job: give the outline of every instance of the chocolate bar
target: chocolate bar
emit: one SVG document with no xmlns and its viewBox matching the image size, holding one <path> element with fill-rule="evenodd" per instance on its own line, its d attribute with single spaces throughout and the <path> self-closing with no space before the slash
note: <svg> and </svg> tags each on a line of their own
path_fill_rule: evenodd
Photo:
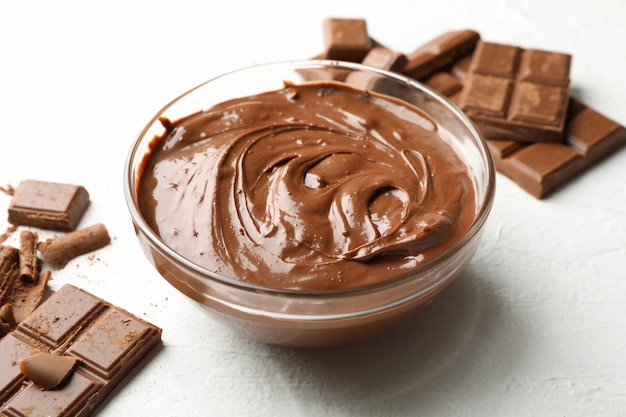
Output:
<svg viewBox="0 0 626 417">
<path fill-rule="evenodd" d="M 564 141 L 556 143 L 544 142 L 532 143 L 487 137 L 487 142 L 498 171 L 511 179 L 523 189 L 538 199 L 544 198 L 567 183 L 580 173 L 626 144 L 626 128 L 574 98 L 570 98 L 564 131 L 565 135 Z M 442 71 L 425 80 L 426 84 L 447 96 L 454 102 L 458 99 L 458 87 L 461 80 L 451 74 L 461 71 L 456 64 L 447 71 Z"/>
<path fill-rule="evenodd" d="M 569 98 L 569 75 L 571 56 L 567 54 L 531 49 L 525 49 L 515 46 L 479 41 L 476 47 L 469 72 L 459 103 L 460 107 L 470 116 L 486 137 L 527 142 L 562 142 Z"/>
<path fill-rule="evenodd" d="M 89 416 L 113 389 L 161 340 L 161 329 L 85 291 L 70 285 L 65 285 L 56 292 L 0 342 L 0 415 L 8 417 L 41 416 Z M 39 368 L 54 364 L 46 364 L 46 355 L 56 355 L 77 360 L 74 366 L 64 371 L 69 375 L 61 375 L 55 383 L 39 382 L 47 386 L 39 386 L 22 373 L 22 368 L 30 375 L 42 375 Z M 42 356 L 33 361 L 33 355 L 43 352 Z"/>
<path fill-rule="evenodd" d="M 80 221 L 90 202 L 88 192 L 84 187 L 76 185 L 32 180 L 26 180 L 21 182 L 15 192 L 8 209 L 8 220 L 15 225 L 22 225 L 61 231 L 70 231 L 75 229 Z"/>
<path fill-rule="evenodd" d="M 626 128 L 572 97 L 566 127 L 566 140 L 562 143 L 536 143 L 530 144 L 492 140 L 488 141 L 497 169 L 516 183 L 523 189 L 537 198 L 544 198 L 583 171 L 626 144 Z"/>
</svg>

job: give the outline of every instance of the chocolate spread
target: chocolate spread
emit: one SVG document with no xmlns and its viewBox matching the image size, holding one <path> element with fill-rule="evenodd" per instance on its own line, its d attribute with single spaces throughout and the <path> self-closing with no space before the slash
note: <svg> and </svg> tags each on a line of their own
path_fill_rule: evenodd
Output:
<svg viewBox="0 0 626 417">
<path fill-rule="evenodd" d="M 267 287 L 303 290 L 320 290 L 361 286 L 394 277 L 430 261 L 458 241 L 474 219 L 476 208 L 474 187 L 466 166 L 445 138 L 445 134 L 428 115 L 401 101 L 334 83 L 320 82 L 300 85 L 285 84 L 283 89 L 231 100 L 175 121 L 161 119 L 166 132 L 154 141 L 151 152 L 145 158 L 138 188 L 141 212 L 150 226 L 167 245 L 188 259 L 223 276 Z"/>
</svg>

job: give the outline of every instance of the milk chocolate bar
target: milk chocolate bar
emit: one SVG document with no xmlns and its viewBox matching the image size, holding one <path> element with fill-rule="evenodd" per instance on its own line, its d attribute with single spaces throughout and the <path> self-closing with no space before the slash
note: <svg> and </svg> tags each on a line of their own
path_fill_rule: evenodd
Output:
<svg viewBox="0 0 626 417">
<path fill-rule="evenodd" d="M 571 55 L 534 49 L 523 49 L 516 46 L 479 41 L 477 45 L 459 104 L 482 131 L 486 137 L 527 142 L 561 142 L 563 138 L 565 122 L 569 100 L 569 75 Z"/>
<path fill-rule="evenodd" d="M 626 144 L 626 128 L 572 97 L 566 128 L 566 140 L 562 143 L 528 143 L 487 140 L 498 171 L 510 178 L 523 189 L 537 198 L 545 197 L 569 181 L 578 174 Z"/>
<path fill-rule="evenodd" d="M 70 285 L 65 285 L 56 292 L 10 333 L 0 341 L 0 416 L 12 417 L 37 416 L 89 416 L 111 391 L 161 340 L 161 329 L 85 291 Z M 61 383 L 55 386 L 38 386 L 20 371 L 20 362 L 29 360 L 21 367 L 30 375 L 41 375 L 32 367 L 41 362 L 31 360 L 37 353 L 57 355 L 76 359 L 75 365 Z"/>
<path fill-rule="evenodd" d="M 498 171 L 513 180 L 516 184 L 536 198 L 544 198 L 566 184 L 583 171 L 626 144 L 626 128 L 612 120 L 575 98 L 570 98 L 564 130 L 564 138 L 562 142 L 543 142 L 533 143 L 509 140 L 486 136 L 488 145 Z M 445 95 L 454 102 L 458 102 L 460 94 L 458 90 L 463 87 L 463 78 L 466 74 L 468 56 L 454 63 L 449 67 L 423 80 L 427 85 Z"/>
<path fill-rule="evenodd" d="M 89 204 L 89 194 L 84 187 L 76 185 L 34 180 L 26 180 L 21 182 L 15 192 L 8 209 L 8 220 L 15 225 L 22 225 L 61 231 L 70 231 L 76 228 Z"/>
</svg>

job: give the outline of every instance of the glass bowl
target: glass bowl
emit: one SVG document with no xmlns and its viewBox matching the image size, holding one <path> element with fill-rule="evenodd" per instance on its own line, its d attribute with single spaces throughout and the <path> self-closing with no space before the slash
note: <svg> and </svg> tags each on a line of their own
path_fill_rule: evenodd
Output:
<svg viewBox="0 0 626 417">
<path fill-rule="evenodd" d="M 210 316 L 252 338 L 267 343 L 296 347 L 324 347 L 354 342 L 378 334 L 427 305 L 461 273 L 475 253 L 494 198 L 495 178 L 494 166 L 483 137 L 467 116 L 445 98 L 427 87 L 408 77 L 358 64 L 334 61 L 312 60 L 282 62 L 258 65 L 231 72 L 211 80 L 185 93 L 167 105 L 147 124 L 133 144 L 124 166 L 124 191 L 134 228 L 144 253 L 156 269 L 168 282 L 207 312 Z M 467 165 L 475 186 L 476 200 L 476 214 L 472 224 L 459 240 L 440 255 L 408 272 L 381 282 L 353 288 L 322 291 L 286 290 L 254 285 L 217 274 L 190 261 L 166 245 L 150 227 L 142 215 L 138 206 L 137 187 L 144 157 L 150 152 L 153 139 L 165 131 L 159 120 L 162 116 L 174 120 L 233 98 L 253 95 L 282 88 L 286 80 L 296 84 L 314 80 L 333 80 L 407 101 L 431 116 L 437 124 L 448 132 L 453 146 Z"/>
</svg>

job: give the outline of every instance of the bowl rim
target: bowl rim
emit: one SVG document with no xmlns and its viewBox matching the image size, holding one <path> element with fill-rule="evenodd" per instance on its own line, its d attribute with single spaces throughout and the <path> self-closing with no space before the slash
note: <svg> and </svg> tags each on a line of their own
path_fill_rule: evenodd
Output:
<svg viewBox="0 0 626 417">
<path fill-rule="evenodd" d="M 307 60 L 284 60 L 255 64 L 229 71 L 211 78 L 184 92 L 162 107 L 142 129 L 134 140 L 124 163 L 124 195 L 133 223 L 146 238 L 172 261 L 177 262 L 207 279 L 217 281 L 221 284 L 250 292 L 296 297 L 330 298 L 369 293 L 400 285 L 413 279 L 415 275 L 441 264 L 468 244 L 481 230 L 487 219 L 493 205 L 496 179 L 494 162 L 483 134 L 466 114 L 444 96 L 428 86 L 410 77 L 391 71 L 381 69 L 358 63 L 337 60 L 309 59 Z M 379 282 L 354 287 L 320 290 L 305 290 L 274 288 L 245 282 L 216 273 L 189 260 L 168 246 L 147 224 L 137 206 L 136 193 L 136 184 L 133 180 L 133 162 L 138 158 L 143 159 L 145 155 L 137 155 L 140 144 L 153 124 L 170 108 L 190 94 L 212 82 L 234 74 L 252 70 L 258 67 L 269 67 L 280 66 L 302 69 L 309 68 L 333 68 L 366 71 L 390 78 L 423 92 L 441 104 L 465 125 L 471 135 L 476 138 L 482 160 L 486 163 L 486 170 L 487 183 L 483 201 L 477 201 L 479 208 L 471 225 L 457 241 L 434 259 L 399 275 Z M 424 288 L 425 292 L 436 288 L 447 280 L 440 280 L 436 284 Z"/>
</svg>

